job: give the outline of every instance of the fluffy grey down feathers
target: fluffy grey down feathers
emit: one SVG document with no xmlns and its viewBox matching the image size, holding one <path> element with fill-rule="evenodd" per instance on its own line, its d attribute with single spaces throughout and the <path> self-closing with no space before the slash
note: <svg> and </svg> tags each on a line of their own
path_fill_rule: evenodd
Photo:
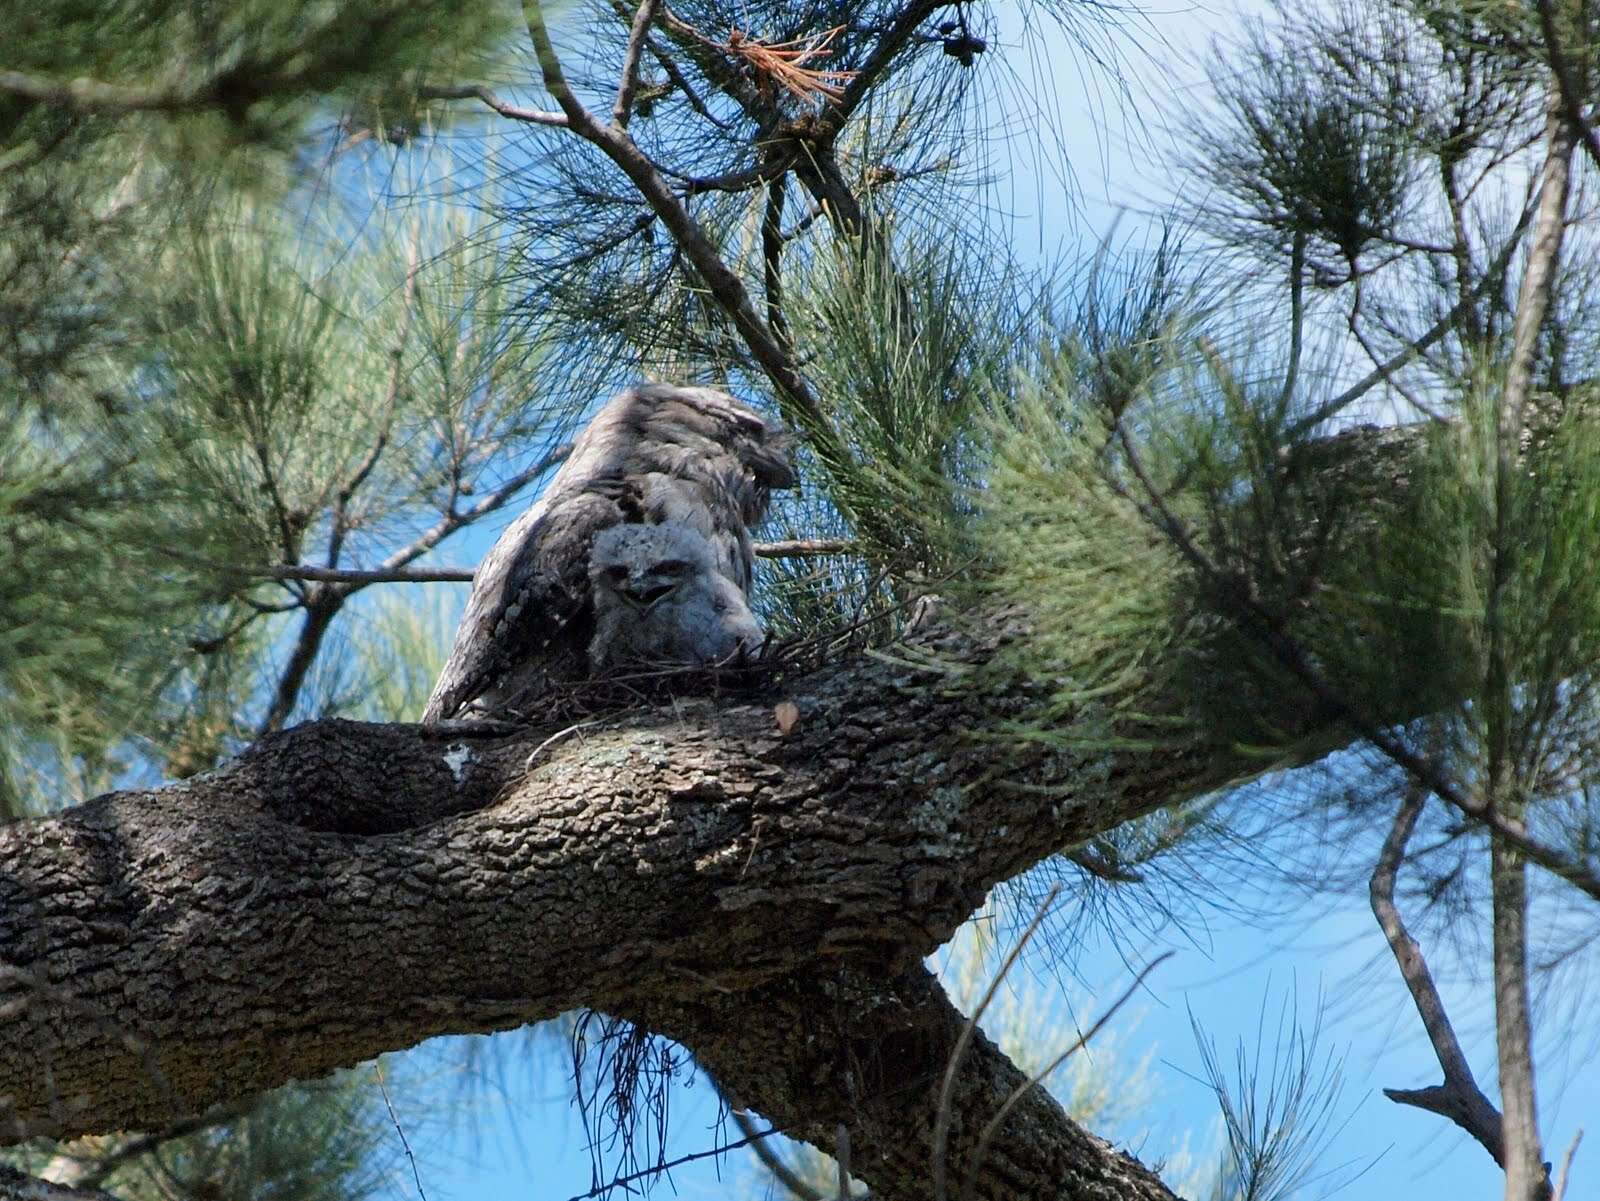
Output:
<svg viewBox="0 0 1600 1201">
<path fill-rule="evenodd" d="M 760 641 L 761 631 L 747 604 L 754 561 L 750 528 L 762 520 L 771 490 L 793 485 L 784 433 L 740 401 L 714 389 L 654 384 L 629 389 L 609 401 L 575 440 L 571 454 L 536 503 L 508 527 L 480 565 L 454 645 L 425 709 L 423 721 L 436 721 L 509 704 L 520 708 L 554 685 L 620 662 L 694 663 L 715 660 Z"/>
</svg>

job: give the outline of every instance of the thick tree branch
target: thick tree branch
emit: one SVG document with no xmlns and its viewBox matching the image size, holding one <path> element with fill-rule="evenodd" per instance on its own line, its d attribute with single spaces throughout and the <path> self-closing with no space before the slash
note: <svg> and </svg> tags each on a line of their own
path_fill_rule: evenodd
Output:
<svg viewBox="0 0 1600 1201">
<path fill-rule="evenodd" d="M 443 1033 L 504 1028 L 586 1005 L 621 1014 L 680 1038 L 753 1107 L 785 1123 L 792 1109 L 854 1124 L 859 1172 L 879 1188 L 926 1166 L 910 1123 L 935 1102 L 921 1077 L 935 1078 L 961 1018 L 918 975 L 920 958 L 948 936 L 990 889 L 1053 851 L 1166 802 L 1227 781 L 1242 765 L 1228 756 L 1109 754 L 1082 758 L 1038 747 L 1006 754 L 966 733 L 1026 710 L 1024 688 L 955 686 L 1025 631 L 1016 622 L 989 621 L 980 636 L 927 635 L 948 667 L 912 667 L 903 658 L 841 665 L 737 702 L 689 701 L 595 725 L 522 765 L 549 729 L 508 740 L 452 740 L 417 727 L 321 722 L 273 736 L 221 771 L 154 792 L 111 794 L 54 818 L 0 829 L 0 995 L 0 1092 L 4 1138 L 162 1127 L 207 1107 Z M 1077 1170 L 1110 1177 L 1136 1170 L 1040 1101 L 1015 1115 L 980 1176 L 981 1196 L 1003 1196 L 1013 1166 L 1091 1157 Z M 1021 1077 L 995 1053 L 967 1067 L 972 1097 L 1008 1094 Z M 852 1047 L 866 1075 L 815 1076 L 829 1040 Z M 772 716 L 776 699 L 795 702 L 802 718 L 786 738 Z M 952 1136 L 956 1155 L 994 1111 L 978 1108 Z M 868 1051 L 897 1028 L 904 1045 L 867 1064 Z M 816 989 L 845 1000 L 831 1016 L 817 1008 Z M 798 1039 L 795 1012 L 805 1013 L 817 1040 Z M 736 1030 L 761 1060 L 740 1062 Z M 1151 1178 L 1127 1196 L 1164 1196 Z M 887 1008 L 866 1014 L 868 983 Z"/>
<path fill-rule="evenodd" d="M 869 1183 L 874 1201 L 927 1201 L 939 1083 L 967 1023 L 926 968 L 913 962 L 896 975 L 863 974 L 852 969 L 798 976 L 742 996 L 707 992 L 694 1002 L 652 1008 L 638 1016 L 644 1023 L 685 1043 L 724 1086 L 749 1099 L 765 1117 L 823 1150 L 832 1149 L 838 1123 L 849 1129 L 852 1173 Z M 1172 1193 L 1141 1163 L 1072 1123 L 1047 1091 L 1029 1088 L 986 1147 L 968 1196 L 976 1201 L 1076 1201 L 1083 1198 L 1175 1200 Z M 1028 1079 L 979 1031 L 954 1081 L 948 1152 L 950 1176 L 963 1181 L 973 1166 L 986 1123 Z"/>
<path fill-rule="evenodd" d="M 1078 752 L 982 736 L 997 725 L 1036 718 L 1030 683 L 999 670 L 1030 631 L 1017 617 L 994 613 L 965 630 L 921 629 L 916 646 L 723 695 L 596 719 L 576 728 L 569 713 L 524 732 L 459 723 L 444 729 L 321 722 L 274 735 L 220 770 L 159 791 L 110 794 L 57 817 L 0 829 L 0 1139 L 165 1127 L 214 1106 L 439 1034 L 500 1029 L 590 1005 L 681 1039 L 729 1091 L 827 1150 L 841 1120 L 851 1129 L 857 1170 L 881 1196 L 925 1199 L 937 1088 L 962 1023 L 919 966 L 998 882 L 1158 806 L 1222 786 L 1268 766 L 1230 746 L 1146 753 L 1094 726 L 1100 750 Z M 1160 1182 L 1069 1123 L 1037 1089 L 998 1128 L 976 1183 L 977 1196 L 1166 1197 Z M 1022 1075 L 984 1043 L 966 1057 L 952 1089 L 951 1170 L 964 1175 L 987 1125 Z M 1404 476 L 1386 447 L 1408 443 L 1405 430 L 1344 433 L 1301 466 L 1348 484 L 1350 471 Z M 793 703 L 800 719 L 779 729 L 773 706 Z"/>
</svg>

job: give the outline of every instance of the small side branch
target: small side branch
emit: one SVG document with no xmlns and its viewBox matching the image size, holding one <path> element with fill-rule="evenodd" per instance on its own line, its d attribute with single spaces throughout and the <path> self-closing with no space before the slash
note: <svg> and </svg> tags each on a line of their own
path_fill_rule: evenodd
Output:
<svg viewBox="0 0 1600 1201">
<path fill-rule="evenodd" d="M 633 101 L 638 81 L 639 61 L 659 0 L 643 0 L 635 15 L 631 29 L 612 117 L 613 124 L 619 129 L 626 129 L 630 119 Z"/>
<path fill-rule="evenodd" d="M 389 443 L 404 374 L 404 353 L 414 315 L 417 279 L 420 266 L 419 228 L 413 224 L 408 250 L 408 265 L 402 295 L 402 312 L 399 332 L 390 350 L 391 370 L 385 397 L 381 424 L 365 456 L 337 491 L 331 519 L 327 563 L 330 568 L 337 566 L 344 540 L 352 528 L 349 506 L 353 497 L 374 471 Z"/>
<path fill-rule="evenodd" d="M 742 1107 L 730 1097 L 729 1102 L 731 1116 L 753 1152 L 792 1196 L 800 1201 L 826 1201 L 823 1195 L 797 1174 L 779 1154 L 768 1145 L 768 1136 L 776 1132 L 773 1128 L 766 1131 L 759 1130 Z"/>
<path fill-rule="evenodd" d="M 1547 153 L 1540 180 L 1537 215 L 1527 263 L 1519 292 L 1502 407 L 1502 455 L 1515 452 L 1525 424 L 1538 343 L 1551 302 L 1566 227 L 1571 164 L 1576 138 L 1573 125 L 1564 111 L 1558 88 L 1550 101 L 1545 141 Z"/>
<path fill-rule="evenodd" d="M 1506 272 L 1522 239 L 1534 217 L 1534 208 L 1526 205 L 1515 228 L 1477 285 L 1421 336 L 1402 347 L 1398 352 L 1348 388 L 1295 421 L 1289 431 L 1289 437 L 1298 437 L 1312 432 L 1400 371 L 1458 327 L 1459 321 L 1474 311 L 1473 306 L 1490 294 Z"/>
<path fill-rule="evenodd" d="M 810 388 L 771 329 L 757 315 L 744 286 L 665 179 L 623 129 L 600 123 L 579 101 L 568 84 L 544 22 L 541 5 L 534 0 L 525 0 L 523 10 L 545 86 L 566 116 L 569 129 L 601 150 L 630 180 L 660 218 L 710 293 L 729 315 L 757 363 L 779 391 L 798 410 L 815 436 L 823 436 L 831 427 Z"/>
<path fill-rule="evenodd" d="M 405 583 L 470 582 L 474 575 L 474 569 L 461 567 L 418 568 L 342 569 L 297 565 L 273 565 L 249 569 L 244 573 L 252 578 L 361 586 L 380 583 Z M 843 539 L 816 539 L 755 543 L 755 555 L 765 558 L 809 558 L 851 553 L 855 547 L 848 541 Z"/>
<path fill-rule="evenodd" d="M 1425 806 L 1426 793 L 1414 787 L 1403 800 L 1369 882 L 1370 905 L 1390 947 L 1444 1075 L 1444 1084 L 1420 1090 L 1383 1089 L 1390 1100 L 1441 1114 L 1465 1130 L 1503 1167 L 1503 1137 L 1501 1115 L 1479 1088 L 1454 1031 L 1420 947 L 1410 935 L 1394 901 L 1395 884 L 1404 851 Z"/>
<path fill-rule="evenodd" d="M 792 352 L 792 341 L 782 311 L 782 279 L 781 272 L 784 241 L 782 234 L 782 215 L 787 187 L 785 177 L 780 175 L 769 184 L 761 231 L 763 256 L 764 286 L 768 324 L 786 348 Z"/>
<path fill-rule="evenodd" d="M 515 498 L 529 484 L 564 461 L 571 453 L 571 444 L 562 444 L 537 463 L 512 477 L 467 509 L 447 512 L 438 522 L 409 544 L 386 557 L 378 569 L 384 572 L 395 571 L 414 561 L 456 531 L 501 508 Z"/>
<path fill-rule="evenodd" d="M 485 106 L 504 118 L 524 123 L 555 127 L 566 127 L 567 121 L 562 113 L 527 108 L 504 101 L 486 86 L 478 84 L 456 85 L 422 85 L 418 90 L 418 98 L 434 100 L 478 99 Z"/>
<path fill-rule="evenodd" d="M 1583 91 L 1572 65 L 1561 44 L 1560 34 L 1556 27 L 1553 0 L 1539 0 L 1538 11 L 1542 36 L 1566 121 L 1579 134 L 1582 146 L 1596 166 L 1600 166 L 1600 141 L 1588 116 L 1583 109 Z"/>
<path fill-rule="evenodd" d="M 1579 1129 L 1574 1135 L 1564 1154 L 1552 1197 L 1552 1201 L 1563 1201 L 1570 1176 L 1570 1170 L 1576 1152 L 1583 1136 L 1583 1130 Z"/>
</svg>

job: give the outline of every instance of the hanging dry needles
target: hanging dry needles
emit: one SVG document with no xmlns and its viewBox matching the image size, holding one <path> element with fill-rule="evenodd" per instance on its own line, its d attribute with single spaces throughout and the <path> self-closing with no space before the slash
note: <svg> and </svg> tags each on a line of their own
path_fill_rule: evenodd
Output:
<svg viewBox="0 0 1600 1201">
<path fill-rule="evenodd" d="M 846 27 L 840 24 L 819 35 L 797 38 L 778 43 L 765 43 L 736 28 L 731 30 L 726 42 L 717 44 L 721 50 L 747 63 L 764 95 L 771 96 L 778 85 L 808 104 L 824 99 L 837 105 L 842 102 L 844 93 L 841 85 L 858 75 L 856 71 L 842 70 L 830 71 L 809 69 L 803 64 L 830 55 L 829 44 Z"/>
</svg>

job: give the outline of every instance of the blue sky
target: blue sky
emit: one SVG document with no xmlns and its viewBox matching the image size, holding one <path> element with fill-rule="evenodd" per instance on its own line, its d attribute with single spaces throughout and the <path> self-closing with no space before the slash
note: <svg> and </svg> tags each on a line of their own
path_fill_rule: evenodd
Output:
<svg viewBox="0 0 1600 1201">
<path fill-rule="evenodd" d="M 1436 1084 L 1439 1073 L 1360 890 L 1346 896 L 1315 895 L 1285 914 L 1252 924 L 1212 912 L 1191 920 L 1185 936 L 1120 948 L 1092 942 L 1074 947 L 1057 1002 L 1085 1022 L 1125 986 L 1131 975 L 1123 959 L 1141 963 L 1170 945 L 1177 951 L 1115 1022 L 1107 1072 L 1146 1063 L 1148 1100 L 1136 1120 L 1100 1133 L 1117 1137 L 1143 1158 L 1211 1160 L 1221 1144 L 1216 1105 L 1200 1074 L 1191 1013 L 1230 1064 L 1236 1040 L 1255 1044 L 1264 1009 L 1269 1037 L 1286 998 L 1306 1022 L 1322 1009 L 1321 1047 L 1343 1060 L 1334 1136 L 1317 1161 L 1323 1171 L 1296 1196 L 1484 1201 L 1501 1196 L 1501 1176 L 1485 1153 L 1441 1118 L 1389 1102 L 1378 1089 Z M 1071 194 L 1047 162 L 1020 149 L 1011 163 L 1007 206 L 1018 218 L 1018 245 L 1048 255 L 1065 250 L 1087 254 L 1108 231 L 1137 242 L 1178 182 L 1163 168 L 1164 144 L 1158 115 L 1199 102 L 1197 67 L 1211 33 L 1239 28 L 1238 10 L 1190 8 L 1150 12 L 1125 62 L 1136 103 L 1124 108 L 1114 88 L 1057 34 L 1023 49 L 1019 18 L 1010 15 L 990 54 L 1006 56 L 1048 109 L 1070 153 Z M 565 1085 L 565 1056 L 558 1048 L 532 1052 L 522 1036 L 502 1036 L 477 1049 L 480 1061 L 493 1067 L 474 1083 L 448 1083 L 461 1068 L 463 1040 L 443 1040 L 409 1056 L 411 1068 L 430 1077 L 400 1100 L 429 1201 L 512 1198 L 545 1201 L 580 1196 L 590 1188 L 590 1157 Z M 1541 1104 L 1547 1156 L 1558 1161 L 1579 1126 L 1600 1140 L 1600 1082 L 1586 1068 L 1600 1041 L 1593 1020 L 1565 1039 L 1540 1044 Z M 1496 1092 L 1488 985 L 1463 973 L 1440 982 L 1484 1091 Z M 656 1197 L 761 1197 L 758 1174 L 743 1152 L 686 1166 L 656 1186 Z M 676 1097 L 669 1157 L 716 1145 L 714 1092 L 704 1082 Z M 1598 1150 L 1592 1144 L 1578 1154 L 1570 1197 L 1594 1196 Z M 503 522 L 447 547 L 440 559 L 471 563 Z M 389 1195 L 416 1197 L 410 1166 L 397 1157 Z M 1249 885 L 1243 878 L 1216 882 L 1221 893 Z"/>
</svg>

